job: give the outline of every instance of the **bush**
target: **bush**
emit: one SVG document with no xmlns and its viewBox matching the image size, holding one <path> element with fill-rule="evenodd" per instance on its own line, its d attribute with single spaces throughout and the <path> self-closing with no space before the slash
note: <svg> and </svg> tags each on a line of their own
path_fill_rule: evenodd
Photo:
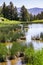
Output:
<svg viewBox="0 0 43 65">
<path fill-rule="evenodd" d="M 18 33 L 17 29 L 18 29 L 22 28 L 18 25 L 6 25 L 1 27 L 0 28 L 0 35 L 1 33 L 0 38 L 0 42 L 3 42 L 4 43 L 8 41 L 12 42 L 17 40 L 18 39 L 22 36 L 24 36 L 24 35 L 20 30 Z M 13 31 L 15 30 L 15 28 L 17 32 Z"/>
<path fill-rule="evenodd" d="M 5 45 L 1 44 L 0 45 L 0 62 L 5 61 L 8 53 L 8 50 Z"/>
<path fill-rule="evenodd" d="M 36 52 L 31 48 L 27 48 L 25 51 L 25 59 L 27 63 L 27 65 L 43 65 L 43 49 L 41 50 L 36 51 Z"/>
<path fill-rule="evenodd" d="M 12 55 L 16 55 L 18 51 L 19 53 L 21 50 L 21 44 L 16 42 L 14 42 L 10 50 L 11 54 Z"/>
<path fill-rule="evenodd" d="M 27 48 L 26 48 L 24 52 L 25 54 L 25 55 L 24 59 L 26 63 L 32 64 L 33 62 L 34 50 L 32 43 L 31 42 Z"/>
</svg>

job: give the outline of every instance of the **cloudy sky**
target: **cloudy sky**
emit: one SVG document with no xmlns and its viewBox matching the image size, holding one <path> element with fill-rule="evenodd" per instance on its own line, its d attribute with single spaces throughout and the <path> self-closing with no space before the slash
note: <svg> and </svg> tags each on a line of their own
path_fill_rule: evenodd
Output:
<svg viewBox="0 0 43 65">
<path fill-rule="evenodd" d="M 14 5 L 14 6 L 21 7 L 23 5 L 25 5 L 26 8 L 31 8 L 36 7 L 43 8 L 43 0 L 4 0 L 0 0 L 0 6 L 4 3 L 2 2 L 6 2 L 7 6 L 8 5 L 10 1 L 12 1 Z"/>
</svg>

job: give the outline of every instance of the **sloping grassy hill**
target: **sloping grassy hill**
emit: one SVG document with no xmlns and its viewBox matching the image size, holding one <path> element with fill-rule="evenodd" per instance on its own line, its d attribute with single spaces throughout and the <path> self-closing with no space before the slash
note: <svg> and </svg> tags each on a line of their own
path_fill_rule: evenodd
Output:
<svg viewBox="0 0 43 65">
<path fill-rule="evenodd" d="M 22 22 L 19 21 L 11 20 L 5 19 L 7 18 L 0 17 L 0 24 L 20 24 Z"/>
</svg>

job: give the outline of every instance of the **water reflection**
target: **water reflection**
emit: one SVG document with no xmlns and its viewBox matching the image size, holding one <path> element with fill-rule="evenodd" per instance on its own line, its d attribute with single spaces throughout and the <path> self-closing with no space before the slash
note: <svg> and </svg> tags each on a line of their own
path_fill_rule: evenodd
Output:
<svg viewBox="0 0 43 65">
<path fill-rule="evenodd" d="M 41 50 L 43 47 L 43 42 L 37 41 L 39 42 L 35 41 L 32 41 L 33 45 L 35 50 L 38 50 L 36 49 Z"/>
<path fill-rule="evenodd" d="M 7 61 L 7 65 L 11 65 L 11 63 L 8 59 Z"/>
<path fill-rule="evenodd" d="M 32 42 L 34 47 L 34 49 L 39 49 L 43 48 L 43 42 L 37 41 L 39 42 L 35 41 L 32 41 L 31 38 L 33 36 L 39 35 L 40 37 L 40 33 L 43 32 L 43 24 L 32 24 L 28 26 L 28 32 L 26 34 L 26 40 L 27 44 L 30 42 Z"/>
<path fill-rule="evenodd" d="M 16 64 L 17 65 L 22 65 L 22 62 L 20 58 L 19 58 Z"/>
<path fill-rule="evenodd" d="M 7 65 L 22 65 L 22 62 L 20 58 L 18 58 L 14 60 L 7 60 Z M 5 65 L 5 64 L 4 63 L 4 65 Z"/>
</svg>

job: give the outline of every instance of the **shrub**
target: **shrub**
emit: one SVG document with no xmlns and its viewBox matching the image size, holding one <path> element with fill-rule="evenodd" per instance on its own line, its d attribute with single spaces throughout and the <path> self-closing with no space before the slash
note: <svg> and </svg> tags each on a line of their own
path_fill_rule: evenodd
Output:
<svg viewBox="0 0 43 65">
<path fill-rule="evenodd" d="M 1 44 L 0 45 L 0 61 L 5 61 L 8 53 L 8 50 L 5 45 Z"/>
<path fill-rule="evenodd" d="M 21 44 L 16 42 L 14 42 L 10 50 L 11 54 L 12 55 L 16 55 L 18 51 L 19 53 L 21 50 Z"/>
</svg>

